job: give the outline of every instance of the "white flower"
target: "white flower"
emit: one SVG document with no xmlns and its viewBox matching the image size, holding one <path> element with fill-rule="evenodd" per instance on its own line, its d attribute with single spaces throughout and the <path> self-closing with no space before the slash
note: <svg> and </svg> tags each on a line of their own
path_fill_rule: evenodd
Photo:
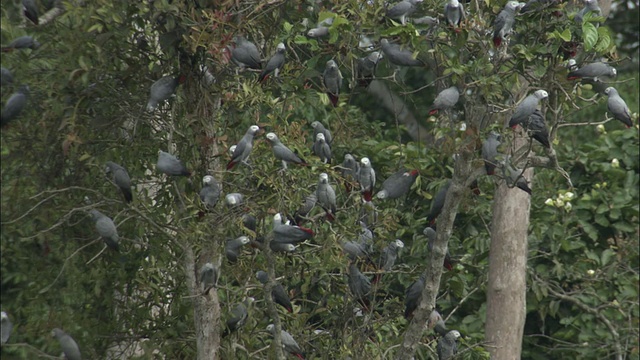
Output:
<svg viewBox="0 0 640 360">
<path fill-rule="evenodd" d="M 596 128 L 598 133 L 601 134 L 606 134 L 606 132 L 605 128 L 603 124 L 598 124 Z"/>
<path fill-rule="evenodd" d="M 575 194 L 571 192 L 568 192 L 564 194 L 565 199 L 570 200 L 572 200 L 575 196 Z"/>
<path fill-rule="evenodd" d="M 595 271 L 593 269 L 589 269 L 587 272 L 588 275 L 591 276 L 595 275 Z"/>
<path fill-rule="evenodd" d="M 572 208 L 572 204 L 569 202 L 568 202 L 564 205 L 564 209 L 568 212 L 569 210 L 570 212 Z"/>
<path fill-rule="evenodd" d="M 544 204 L 548 206 L 554 206 L 554 200 L 550 198 L 548 198 L 545 202 Z"/>
<path fill-rule="evenodd" d="M 614 168 L 618 168 L 620 166 L 619 161 L 617 158 L 614 158 L 611 162 L 611 166 Z"/>
<path fill-rule="evenodd" d="M 556 202 L 555 206 L 559 208 L 564 206 L 564 201 L 562 199 L 558 198 L 557 200 L 556 198 Z"/>
</svg>

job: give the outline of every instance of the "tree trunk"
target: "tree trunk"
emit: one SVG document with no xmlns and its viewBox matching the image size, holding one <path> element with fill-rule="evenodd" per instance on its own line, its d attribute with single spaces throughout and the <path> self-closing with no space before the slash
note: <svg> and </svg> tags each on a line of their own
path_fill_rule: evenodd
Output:
<svg viewBox="0 0 640 360">
<path fill-rule="evenodd" d="M 489 351 L 493 360 L 507 360 L 520 359 L 526 312 L 526 284 L 527 240 L 530 206 L 530 195 L 516 187 L 510 189 L 503 180 L 494 195 L 487 297 L 487 310 L 485 328 L 485 335 Z M 525 171 L 524 175 L 527 180 L 531 180 L 534 169 L 530 168 Z M 521 138 L 515 140 L 522 146 L 527 146 L 527 142 Z"/>
<path fill-rule="evenodd" d="M 196 270 L 195 266 L 196 262 L 195 256 L 192 248 L 188 245 L 185 250 L 184 263 L 185 274 L 190 294 L 193 298 L 194 308 L 194 320 L 196 336 L 197 356 L 197 360 L 213 360 L 218 358 L 218 353 L 220 346 L 220 306 L 216 288 L 212 288 L 206 296 L 200 295 L 200 290 L 196 276 Z"/>
</svg>

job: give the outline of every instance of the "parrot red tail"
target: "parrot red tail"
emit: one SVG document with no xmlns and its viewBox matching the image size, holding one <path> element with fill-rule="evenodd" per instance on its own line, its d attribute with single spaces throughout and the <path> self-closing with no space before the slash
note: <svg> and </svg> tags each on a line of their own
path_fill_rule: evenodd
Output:
<svg viewBox="0 0 640 360">
<path fill-rule="evenodd" d="M 236 162 L 230 161 L 229 161 L 226 167 L 227 170 L 229 170 L 233 168 L 236 164 Z"/>
<path fill-rule="evenodd" d="M 333 107 L 337 107 L 339 98 L 339 96 L 334 94 L 328 93 L 327 94 L 328 96 L 333 106 Z"/>
<path fill-rule="evenodd" d="M 302 354 L 294 353 L 293 355 L 299 358 L 300 359 L 305 360 L 305 358 Z"/>
<path fill-rule="evenodd" d="M 372 201 L 372 190 L 367 190 L 363 192 L 363 197 L 365 201 L 370 202 Z"/>
<path fill-rule="evenodd" d="M 429 111 L 429 115 L 434 115 L 438 113 L 438 109 L 433 109 Z"/>
<path fill-rule="evenodd" d="M 493 38 L 493 42 L 495 47 L 500 47 L 502 40 L 503 39 L 499 36 Z"/>
<path fill-rule="evenodd" d="M 446 257 L 445 258 L 443 266 L 449 271 L 451 271 L 453 268 L 453 263 L 452 263 L 450 258 Z"/>
<path fill-rule="evenodd" d="M 377 284 L 380 280 L 381 279 L 383 274 L 381 273 L 377 273 L 379 274 L 375 274 L 371 282 L 373 286 L 374 285 Z"/>
</svg>

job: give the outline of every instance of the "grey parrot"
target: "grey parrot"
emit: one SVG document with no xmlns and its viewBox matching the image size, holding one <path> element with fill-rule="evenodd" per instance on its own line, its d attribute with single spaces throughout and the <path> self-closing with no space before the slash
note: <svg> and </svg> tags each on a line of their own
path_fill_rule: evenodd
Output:
<svg viewBox="0 0 640 360">
<path fill-rule="evenodd" d="M 41 44 L 31 36 L 25 35 L 14 39 L 8 46 L 0 48 L 2 52 L 10 52 L 16 49 L 25 49 L 29 48 L 33 50 L 39 48 Z"/>
<path fill-rule="evenodd" d="M 518 1 L 509 1 L 498 15 L 494 21 L 493 28 L 493 42 L 495 47 L 501 46 L 503 40 L 506 40 L 507 37 L 511 32 L 515 23 L 515 18 L 519 5 Z"/>
<path fill-rule="evenodd" d="M 375 51 L 364 57 L 357 59 L 357 74 L 358 84 L 363 87 L 367 87 L 375 77 L 375 71 L 378 64 L 384 57 L 382 53 L 378 51 Z"/>
<path fill-rule="evenodd" d="M 234 167 L 237 163 L 242 162 L 246 163 L 246 159 L 247 160 L 252 150 L 253 146 L 253 141 L 255 136 L 260 129 L 257 125 L 251 125 L 242 138 L 235 146 L 236 146 L 231 156 L 231 159 L 228 163 L 226 169 L 229 170 Z"/>
<path fill-rule="evenodd" d="M 52 334 L 58 341 L 67 360 L 81 360 L 81 354 L 78 345 L 72 337 L 62 330 L 58 328 L 53 328 Z"/>
<path fill-rule="evenodd" d="M 286 309 L 289 313 L 293 312 L 292 304 L 290 299 L 287 293 L 281 284 L 277 282 L 275 282 L 271 293 L 272 297 L 276 304 L 280 305 Z M 268 284 L 268 274 L 264 271 L 261 270 L 256 272 L 256 278 L 264 285 Z"/>
<path fill-rule="evenodd" d="M 246 236 L 240 236 L 239 238 L 227 240 L 225 246 L 225 254 L 229 262 L 233 263 L 237 262 L 238 257 L 241 250 L 241 247 L 249 243 L 250 239 Z"/>
<path fill-rule="evenodd" d="M 419 25 L 425 25 L 434 26 L 438 24 L 439 24 L 439 20 L 436 18 L 429 16 L 424 16 L 413 20 L 413 23 Z"/>
<path fill-rule="evenodd" d="M 331 144 L 333 140 L 332 134 L 329 129 L 326 128 L 323 124 L 318 121 L 313 121 L 311 125 L 313 129 L 313 136 L 315 140 L 316 138 L 318 133 L 322 133 L 325 137 L 325 141 L 329 144 Z"/>
<path fill-rule="evenodd" d="M 279 43 L 276 48 L 276 52 L 268 61 L 265 67 L 259 76 L 258 81 L 263 82 L 272 72 L 276 78 L 278 77 L 280 69 L 282 68 L 285 62 L 285 53 L 286 49 L 284 43 Z"/>
<path fill-rule="evenodd" d="M 226 327 L 223 333 L 222 332 L 222 337 L 226 337 L 228 335 L 232 332 L 236 331 L 240 328 L 245 324 L 248 317 L 248 310 L 251 304 L 255 299 L 251 297 L 247 297 L 243 302 L 239 303 L 233 308 L 229 317 L 226 322 Z"/>
<path fill-rule="evenodd" d="M 203 186 L 199 194 L 200 199 L 206 207 L 208 209 L 213 209 L 217 203 L 220 197 L 221 193 L 221 189 L 219 184 L 212 175 L 205 175 L 202 180 Z"/>
<path fill-rule="evenodd" d="M 595 62 L 593 63 L 589 63 L 578 69 L 570 71 L 567 77 L 568 80 L 572 80 L 576 79 L 587 78 L 591 79 L 599 77 L 614 77 L 618 74 L 615 68 L 605 63 L 601 62 Z"/>
<path fill-rule="evenodd" d="M 437 114 L 439 110 L 447 110 L 453 108 L 457 103 L 459 99 L 459 89 L 455 86 L 451 87 L 443 90 L 438 94 L 429 110 L 429 115 Z"/>
<path fill-rule="evenodd" d="M 299 345 L 292 336 L 291 334 L 284 330 L 281 330 L 280 336 L 283 348 L 288 353 L 293 355 L 302 360 L 306 359 L 304 353 Z M 275 324 L 269 324 L 266 329 L 273 334 L 275 334 Z"/>
<path fill-rule="evenodd" d="M 352 183 L 358 182 L 359 164 L 351 154 L 345 154 L 343 162 L 341 166 L 341 174 L 345 182 L 345 187 L 347 192 L 350 192 L 352 188 Z"/>
<path fill-rule="evenodd" d="M 447 22 L 450 26 L 457 27 L 464 18 L 465 17 L 464 12 L 464 8 L 462 4 L 460 4 L 458 0 L 449 0 L 445 5 L 444 10 L 444 14 Z"/>
<path fill-rule="evenodd" d="M 330 145 L 326 141 L 324 134 L 318 133 L 316 137 L 315 141 L 312 147 L 312 150 L 315 155 L 317 155 L 324 164 L 331 163 L 331 157 L 332 157 Z"/>
<path fill-rule="evenodd" d="M 11 72 L 11 71 L 4 67 L 1 67 L 1 75 L 0 79 L 1 83 L 1 86 L 5 86 L 9 85 L 13 83 L 13 76 Z"/>
<path fill-rule="evenodd" d="M 607 101 L 608 110 L 613 114 L 614 118 L 622 122 L 629 128 L 633 126 L 633 123 L 631 119 L 631 113 L 626 103 L 620 96 L 617 90 L 613 87 L 608 87 L 605 91 L 605 93 L 608 97 L 608 103 Z"/>
<path fill-rule="evenodd" d="M 348 241 L 341 240 L 340 245 L 343 251 L 347 256 L 351 260 L 355 261 L 357 259 L 364 259 L 371 263 L 370 255 L 371 253 L 368 244 L 362 242 Z"/>
<path fill-rule="evenodd" d="M 307 36 L 313 38 L 318 38 L 326 36 L 329 34 L 329 28 L 325 26 L 319 26 L 308 31 Z"/>
<path fill-rule="evenodd" d="M 26 85 L 21 85 L 16 92 L 11 95 L 5 104 L 0 115 L 0 126 L 4 126 L 16 118 L 21 114 L 24 109 L 26 105 L 29 93 L 29 87 Z"/>
<path fill-rule="evenodd" d="M 294 215 L 294 221 L 296 225 L 300 225 L 302 222 L 304 217 L 308 215 L 315 206 L 317 202 L 317 197 L 315 192 L 306 196 L 303 202 L 297 210 Z"/>
<path fill-rule="evenodd" d="M 329 98 L 333 106 L 336 107 L 338 104 L 340 89 L 342 85 L 342 75 L 338 67 L 337 63 L 333 60 L 327 61 L 325 69 L 323 73 L 323 83 L 326 90 Z"/>
<path fill-rule="evenodd" d="M 452 330 L 438 340 L 437 348 L 438 360 L 447 360 L 452 359 L 457 352 L 457 339 L 461 337 L 461 334 L 456 330 Z"/>
<path fill-rule="evenodd" d="M 149 97 L 146 107 L 147 111 L 152 111 L 156 109 L 160 103 L 162 103 L 170 98 L 175 92 L 177 88 L 180 83 L 180 77 L 176 77 L 172 75 L 168 75 L 159 79 L 152 84 L 150 88 Z"/>
<path fill-rule="evenodd" d="M 429 251 L 432 251 L 437 234 L 435 230 L 431 227 L 427 227 L 423 230 L 423 234 L 428 238 L 427 246 Z M 447 270 L 451 271 L 453 268 L 453 263 L 448 247 L 446 252 L 443 265 Z"/>
<path fill-rule="evenodd" d="M 1 312 L 0 313 L 0 337 L 1 343 L 2 345 L 6 344 L 11 334 L 13 328 L 13 324 L 8 317 L 7 313 L 3 311 Z"/>
<path fill-rule="evenodd" d="M 520 124 L 524 121 L 528 120 L 530 115 L 534 113 L 538 106 L 540 100 L 544 99 L 548 97 L 548 93 L 544 90 L 540 89 L 541 90 L 537 90 L 532 94 L 527 96 L 517 107 L 509 122 L 509 126 L 513 128 Z"/>
<path fill-rule="evenodd" d="M 408 287 L 405 293 L 405 307 L 404 318 L 409 319 L 413 317 L 413 313 L 418 306 L 421 300 L 423 288 L 424 288 L 425 274 L 422 274 L 419 278 Z"/>
<path fill-rule="evenodd" d="M 243 226 L 248 229 L 255 233 L 257 229 L 257 220 L 254 215 L 248 214 L 244 214 L 242 217 Z"/>
<path fill-rule="evenodd" d="M 319 176 L 319 180 L 317 185 L 316 194 L 317 202 L 325 211 L 329 220 L 333 220 L 336 212 L 336 196 L 334 188 L 329 183 L 329 178 L 327 173 L 321 173 Z"/>
<path fill-rule="evenodd" d="M 404 248 L 404 244 L 401 240 L 397 239 L 388 244 L 382 251 L 381 255 L 378 262 L 378 267 L 386 271 L 390 271 L 395 263 L 397 258 L 399 249 Z"/>
<path fill-rule="evenodd" d="M 369 226 L 373 227 L 377 224 L 378 220 L 378 210 L 373 202 L 365 202 L 360 209 L 358 216 L 358 221 L 365 223 Z"/>
<path fill-rule="evenodd" d="M 111 175 L 112 180 L 118 187 L 122 192 L 127 202 L 131 202 L 132 200 L 131 180 L 127 170 L 123 167 L 113 162 L 109 161 L 105 163 L 105 171 L 107 175 Z"/>
<path fill-rule="evenodd" d="M 313 237 L 314 233 L 311 229 L 293 225 L 287 225 L 282 222 L 282 216 L 278 213 L 273 216 L 273 227 L 272 231 L 274 236 L 272 242 L 294 244 L 302 242 Z"/>
<path fill-rule="evenodd" d="M 400 239 L 396 239 L 388 244 L 382 251 L 379 258 L 377 263 L 377 267 L 385 272 L 391 271 L 393 267 L 398 256 L 398 253 L 400 249 L 404 248 L 404 243 Z M 382 276 L 382 273 L 378 273 L 373 277 L 372 283 L 374 284 L 378 283 Z"/>
<path fill-rule="evenodd" d="M 370 161 L 366 156 L 360 160 L 361 165 L 358 174 L 358 179 L 363 197 L 366 202 L 370 202 L 372 199 L 373 189 L 375 185 L 376 181 L 376 177 L 374 169 L 373 169 Z"/>
<path fill-rule="evenodd" d="M 597 0 L 583 0 L 585 6 L 575 15 L 574 20 L 578 23 L 582 23 L 584 17 L 587 13 L 592 12 L 594 16 L 600 16 L 601 14 L 601 8 L 600 8 Z"/>
<path fill-rule="evenodd" d="M 402 25 L 406 25 L 406 17 L 414 13 L 417 9 L 417 4 L 422 2 L 422 0 L 404 0 L 397 3 L 386 11 L 386 16 L 392 19 L 397 19 L 401 21 Z"/>
<path fill-rule="evenodd" d="M 295 251 L 296 247 L 296 246 L 290 243 L 279 243 L 272 241 L 270 243 L 270 249 L 275 252 L 291 252 Z"/>
<path fill-rule="evenodd" d="M 170 176 L 189 176 L 192 174 L 179 159 L 172 155 L 159 149 L 158 158 L 156 166 L 156 169 L 160 172 Z"/>
<path fill-rule="evenodd" d="M 360 304 L 366 310 L 370 310 L 370 301 L 369 297 L 371 292 L 371 282 L 366 276 L 362 274 L 358 268 L 357 264 L 355 262 L 351 262 L 349 266 L 349 275 L 348 282 L 349 288 L 355 300 L 357 300 Z"/>
<path fill-rule="evenodd" d="M 234 207 L 238 206 L 242 204 L 244 200 L 244 196 L 242 194 L 238 193 L 230 193 L 225 196 L 225 203 L 230 207 Z"/>
<path fill-rule="evenodd" d="M 39 18 L 37 5 L 35 0 L 22 0 L 23 9 L 23 13 L 26 18 L 27 18 L 36 25 L 40 24 L 39 23 Z"/>
<path fill-rule="evenodd" d="M 427 217 L 427 221 L 432 225 L 434 225 L 436 219 L 442 211 L 448 190 L 451 185 L 451 180 L 448 180 L 438 191 L 432 201 L 430 211 Z"/>
<path fill-rule="evenodd" d="M 376 194 L 376 197 L 380 199 L 396 199 L 409 192 L 419 173 L 418 170 L 413 170 L 409 171 L 405 169 L 401 169 L 385 180 L 382 185 L 383 189 Z"/>
<path fill-rule="evenodd" d="M 116 251 L 119 251 L 119 237 L 116 226 L 113 221 L 113 220 L 97 210 L 94 209 L 90 211 L 92 218 L 95 223 L 95 227 L 99 235 L 100 235 L 107 246 Z"/>
<path fill-rule="evenodd" d="M 492 175 L 495 173 L 495 169 L 497 165 L 498 148 L 501 143 L 501 136 L 497 132 L 491 131 L 487 138 L 483 143 L 482 148 L 482 158 L 483 158 L 487 175 Z"/>
<path fill-rule="evenodd" d="M 276 134 L 271 132 L 266 135 L 267 140 L 270 142 L 275 157 L 282 162 L 283 170 L 287 170 L 287 163 L 293 163 L 305 166 L 309 165 L 291 150 L 282 143 L 278 138 Z"/>
<path fill-rule="evenodd" d="M 200 285 L 202 289 L 202 293 L 206 295 L 210 289 L 217 287 L 217 286 L 221 271 L 221 257 L 219 256 L 214 263 L 208 262 L 204 264 L 200 270 Z"/>
<path fill-rule="evenodd" d="M 532 115 L 530 115 L 529 119 L 523 122 L 522 122 L 521 126 L 525 129 L 530 136 L 541 144 L 546 148 L 550 148 L 549 135 L 548 129 L 545 124 L 545 120 L 543 115 L 540 110 L 536 109 Z"/>
<path fill-rule="evenodd" d="M 446 327 L 444 320 L 437 310 L 433 309 L 431 313 L 427 322 L 427 328 L 432 329 L 436 332 L 435 333 L 441 336 L 445 336 L 449 331 Z"/>
<path fill-rule="evenodd" d="M 399 45 L 389 43 L 387 39 L 381 39 L 381 46 L 384 57 L 388 59 L 392 64 L 399 66 L 422 66 L 425 64 L 420 60 L 414 58 L 413 53 L 409 50 L 405 50 L 401 49 Z"/>
<path fill-rule="evenodd" d="M 509 187 L 517 187 L 531 195 L 532 191 L 528 184 L 527 180 L 522 176 L 523 172 L 521 169 L 516 168 L 511 164 L 509 156 L 506 156 L 504 160 L 500 164 L 502 168 L 503 176 L 506 182 Z"/>
<path fill-rule="evenodd" d="M 245 39 L 243 36 L 238 35 L 234 37 L 235 48 L 231 52 L 231 58 L 234 63 L 241 68 L 247 67 L 253 69 L 261 69 L 261 61 L 260 54 L 255 44 Z"/>
</svg>

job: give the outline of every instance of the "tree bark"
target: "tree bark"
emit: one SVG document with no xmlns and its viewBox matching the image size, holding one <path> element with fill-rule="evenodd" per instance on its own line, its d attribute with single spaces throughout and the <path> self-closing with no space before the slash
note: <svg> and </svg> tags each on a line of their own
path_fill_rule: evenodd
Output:
<svg viewBox="0 0 640 360">
<path fill-rule="evenodd" d="M 493 360 L 512 360 L 521 358 L 522 342 L 526 313 L 526 276 L 527 254 L 527 237 L 529 221 L 530 203 L 530 195 L 516 187 L 509 188 L 503 180 L 495 191 L 493 207 L 493 217 L 492 221 L 488 285 L 487 290 L 487 310 L 485 326 L 485 332 L 486 340 L 489 344 L 488 348 Z M 518 137 L 515 141 L 518 147 L 527 146 L 527 140 Z M 524 176 L 529 182 L 533 175 L 533 169 L 529 168 L 524 172 Z"/>
<path fill-rule="evenodd" d="M 432 250 L 429 255 L 429 260 L 425 270 L 425 282 L 420 303 L 414 312 L 414 316 L 406 330 L 396 359 L 403 360 L 412 360 L 423 335 L 423 331 L 431 311 L 435 308 L 436 299 L 439 288 L 445 256 L 448 248 L 448 242 L 452 233 L 455 218 L 457 214 L 459 205 L 470 185 L 480 174 L 484 173 L 484 168 L 472 169 L 472 163 L 473 151 L 463 151 L 456 162 L 451 185 L 448 190 L 442 211 L 437 220 L 437 235 Z"/>
<path fill-rule="evenodd" d="M 197 360 L 213 360 L 218 358 L 218 353 L 220 346 L 220 306 L 216 287 L 211 289 L 206 295 L 198 295 L 201 293 L 196 276 L 196 259 L 192 248 L 188 245 L 185 250 L 184 263 L 184 268 L 188 287 L 190 291 L 190 295 L 195 297 L 193 298 L 194 308 L 194 322 L 196 335 L 197 355 Z"/>
</svg>

